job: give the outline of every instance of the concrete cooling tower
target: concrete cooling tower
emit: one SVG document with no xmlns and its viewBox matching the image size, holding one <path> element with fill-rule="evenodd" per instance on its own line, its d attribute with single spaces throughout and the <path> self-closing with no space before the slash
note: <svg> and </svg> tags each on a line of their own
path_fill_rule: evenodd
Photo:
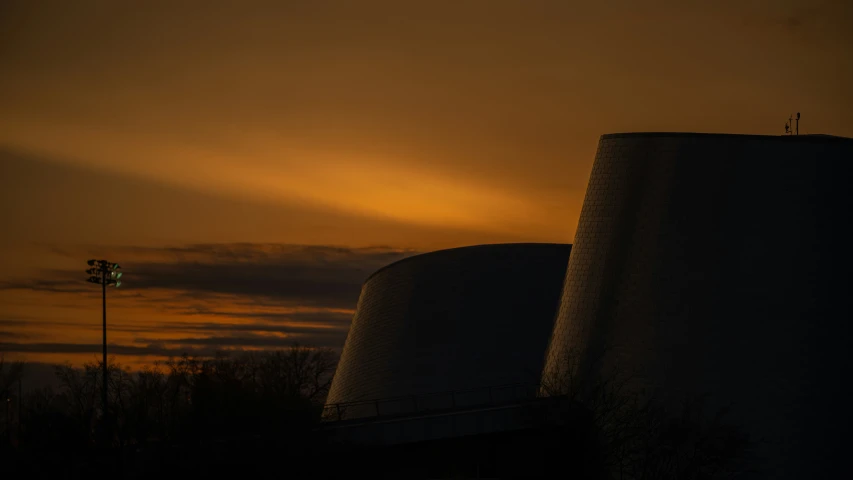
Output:
<svg viewBox="0 0 853 480">
<path fill-rule="evenodd" d="M 572 360 L 588 383 L 620 371 L 630 375 L 629 390 L 653 392 L 668 406 L 695 395 L 709 394 L 708 413 L 729 404 L 728 420 L 750 437 L 750 467 L 761 473 L 754 478 L 829 478 L 831 473 L 845 471 L 853 419 L 849 383 L 851 372 L 851 317 L 850 308 L 851 236 L 853 139 L 817 135 L 773 136 L 673 133 L 608 134 L 601 137 L 580 218 L 542 381 L 555 382 Z"/>
<path fill-rule="evenodd" d="M 413 256 L 384 267 L 370 276 L 363 285 L 357 308 L 327 400 L 327 405 L 378 400 L 376 407 L 387 413 L 392 409 L 420 408 L 426 403 L 451 399 L 445 393 L 495 387 L 494 391 L 480 390 L 479 395 L 500 395 L 502 386 L 525 384 L 535 387 L 540 378 L 545 352 L 552 329 L 571 246 L 556 244 L 499 244 L 457 248 Z M 367 402 L 367 410 L 349 409 L 346 416 L 350 418 L 375 414 L 373 402 Z M 464 394 L 457 393 L 452 402 L 464 402 Z"/>
</svg>

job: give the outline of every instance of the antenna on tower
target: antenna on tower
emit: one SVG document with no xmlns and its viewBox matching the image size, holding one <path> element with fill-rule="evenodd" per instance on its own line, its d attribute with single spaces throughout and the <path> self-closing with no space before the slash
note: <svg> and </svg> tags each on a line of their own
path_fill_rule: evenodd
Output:
<svg viewBox="0 0 853 480">
<path fill-rule="evenodd" d="M 798 125 L 800 117 L 800 113 L 798 112 L 797 111 L 796 118 L 796 125 L 795 127 L 796 135 L 798 135 Z"/>
</svg>

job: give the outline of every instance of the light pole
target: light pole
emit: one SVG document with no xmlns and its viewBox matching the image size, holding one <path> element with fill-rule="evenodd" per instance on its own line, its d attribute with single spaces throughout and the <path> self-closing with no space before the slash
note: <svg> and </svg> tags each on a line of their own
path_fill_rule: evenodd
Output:
<svg viewBox="0 0 853 480">
<path fill-rule="evenodd" d="M 12 443 L 12 439 L 11 416 L 11 398 L 7 397 L 6 400 L 6 428 L 9 446 L 11 447 Z"/>
<path fill-rule="evenodd" d="M 103 380 L 102 399 L 105 427 L 108 423 L 108 378 L 107 355 L 106 302 L 106 286 L 112 286 L 119 287 L 121 283 L 120 279 L 123 274 L 119 271 L 121 268 L 118 264 L 103 260 L 96 260 L 92 259 L 87 262 L 90 268 L 85 271 L 90 275 L 87 281 L 91 283 L 102 285 L 103 327 Z"/>
</svg>

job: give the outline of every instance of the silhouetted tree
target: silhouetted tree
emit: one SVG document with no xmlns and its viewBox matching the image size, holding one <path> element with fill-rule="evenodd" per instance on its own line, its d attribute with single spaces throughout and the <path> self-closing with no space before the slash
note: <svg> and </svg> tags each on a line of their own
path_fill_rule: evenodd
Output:
<svg viewBox="0 0 853 480">
<path fill-rule="evenodd" d="M 126 455 L 154 455 L 158 461 L 147 460 L 138 465 L 158 465 L 168 471 L 186 463 L 183 457 L 192 453 L 204 456 L 204 467 L 212 473 L 222 464 L 257 456 L 265 447 L 276 452 L 258 458 L 280 461 L 282 455 L 297 455 L 311 446 L 311 430 L 316 423 L 335 368 L 336 356 L 332 350 L 295 345 L 289 348 L 267 352 L 221 352 L 208 359 L 186 355 L 155 364 L 134 372 L 111 359 L 108 365 L 108 416 L 101 412 L 102 364 L 95 362 L 76 368 L 70 365 L 56 366 L 55 373 L 59 386 L 58 390 L 44 389 L 32 391 L 26 396 L 22 417 L 21 450 L 18 461 L 47 475 L 71 469 L 82 473 L 100 461 L 85 451 L 95 452 L 98 422 L 109 421 L 113 449 Z M 10 377 L 8 364 L 0 363 L 4 385 Z M 263 462 L 254 461 L 253 466 L 260 468 Z M 187 474 L 201 474 L 197 468 Z"/>
<path fill-rule="evenodd" d="M 21 400 L 18 396 L 17 387 L 23 373 L 23 364 L 20 362 L 6 362 L 2 352 L 0 352 L 0 403 L 3 407 L 2 418 L 2 429 L 0 429 L 0 451 L 12 447 L 17 437 L 16 429 L 21 420 L 15 414 L 18 404 Z"/>
<path fill-rule="evenodd" d="M 586 478 L 603 478 L 625 480 L 701 479 L 732 478 L 744 472 L 743 466 L 751 445 L 747 436 L 737 428 L 725 421 L 729 407 L 710 412 L 706 411 L 708 394 L 684 395 L 679 408 L 674 408 L 637 386 L 633 379 L 633 372 L 603 369 L 601 363 L 605 350 L 597 357 L 585 363 L 573 350 L 566 353 L 542 384 L 544 392 L 561 400 L 563 418 L 573 436 L 573 442 L 595 447 L 593 451 L 583 455 L 582 460 L 592 463 L 586 466 Z"/>
<path fill-rule="evenodd" d="M 62 408 L 74 423 L 77 433 L 76 443 L 91 443 L 95 441 L 95 432 L 96 424 L 99 414 L 100 384 L 101 372 L 97 364 L 87 363 L 81 369 L 75 368 L 68 364 L 56 367 L 55 374 L 60 385 L 60 392 L 57 402 L 62 404 Z"/>
<path fill-rule="evenodd" d="M 0 396 L 5 402 L 5 399 L 15 395 L 15 388 L 23 373 L 23 362 L 7 362 L 1 351 L 0 353 Z"/>
</svg>

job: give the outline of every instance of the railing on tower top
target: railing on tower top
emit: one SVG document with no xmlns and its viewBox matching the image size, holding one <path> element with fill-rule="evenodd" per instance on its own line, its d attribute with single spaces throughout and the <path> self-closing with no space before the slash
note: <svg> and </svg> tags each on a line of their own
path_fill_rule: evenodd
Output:
<svg viewBox="0 0 853 480">
<path fill-rule="evenodd" d="M 403 415 L 409 415 L 447 410 L 472 408 L 516 403 L 537 398 L 540 385 L 520 383 L 441 392 L 398 397 L 329 404 L 324 406 L 322 419 L 326 422 Z"/>
</svg>

